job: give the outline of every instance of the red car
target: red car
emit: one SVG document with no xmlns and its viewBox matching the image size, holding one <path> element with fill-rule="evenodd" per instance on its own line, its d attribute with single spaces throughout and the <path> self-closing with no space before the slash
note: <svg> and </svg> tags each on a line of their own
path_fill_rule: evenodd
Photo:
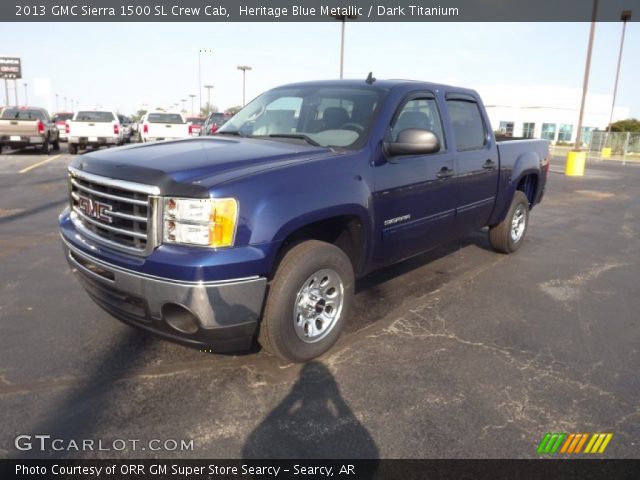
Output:
<svg viewBox="0 0 640 480">
<path fill-rule="evenodd" d="M 186 117 L 186 122 L 191 125 L 191 136 L 199 136 L 200 134 L 201 128 L 205 121 L 205 119 L 200 117 L 188 117 L 187 119 Z"/>
<path fill-rule="evenodd" d="M 73 117 L 73 112 L 59 112 L 54 115 L 53 121 L 59 132 L 59 137 L 60 141 L 67 141 L 67 135 L 65 127 L 67 121 Z"/>
</svg>

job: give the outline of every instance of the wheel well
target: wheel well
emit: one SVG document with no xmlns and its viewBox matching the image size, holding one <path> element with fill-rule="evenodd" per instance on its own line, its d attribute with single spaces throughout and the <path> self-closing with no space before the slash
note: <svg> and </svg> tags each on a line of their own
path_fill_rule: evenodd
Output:
<svg viewBox="0 0 640 480">
<path fill-rule="evenodd" d="M 535 201 L 538 185 L 538 178 L 536 174 L 529 174 L 521 178 L 519 182 L 516 190 L 522 191 L 527 197 L 529 201 L 529 206 L 531 207 Z"/>
<path fill-rule="evenodd" d="M 291 233 L 283 242 L 278 253 L 277 262 L 279 262 L 288 250 L 297 244 L 307 240 L 318 240 L 333 244 L 342 249 L 351 261 L 355 273 L 362 271 L 364 266 L 366 246 L 366 237 L 362 223 L 359 217 L 355 216 L 340 216 L 326 219 L 309 224 Z"/>
</svg>

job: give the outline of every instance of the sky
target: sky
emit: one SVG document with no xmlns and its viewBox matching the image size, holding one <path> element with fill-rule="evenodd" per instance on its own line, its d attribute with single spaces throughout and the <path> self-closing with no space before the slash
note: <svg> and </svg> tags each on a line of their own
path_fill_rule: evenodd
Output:
<svg viewBox="0 0 640 480">
<path fill-rule="evenodd" d="M 0 54 L 21 56 L 23 72 L 18 91 L 20 103 L 24 102 L 24 83 L 28 83 L 29 104 L 47 107 L 45 98 L 35 94 L 35 78 L 49 79 L 52 93 L 59 96 L 59 109 L 63 110 L 63 97 L 74 98 L 85 108 L 101 105 L 129 115 L 145 104 L 147 108 L 166 107 L 186 99 L 185 108 L 191 110 L 190 94 L 198 95 L 198 61 L 200 56 L 202 84 L 214 84 L 210 102 L 222 110 L 242 103 L 242 73 L 236 69 L 239 64 L 253 67 L 246 75 L 247 101 L 269 88 L 297 81 L 339 78 L 340 23 L 275 23 L 0 23 Z M 551 85 L 582 88 L 590 23 L 379 23 L 354 21 L 346 24 L 344 78 L 365 78 L 370 70 L 378 78 L 409 78 L 479 89 L 491 85 Z M 613 90 L 622 23 L 597 23 L 588 93 L 611 94 Z M 632 116 L 640 117 L 640 96 L 636 93 L 640 80 L 640 22 L 627 25 L 617 104 L 630 107 Z M 4 87 L 0 85 L 0 101 L 5 102 Z M 212 49 L 212 53 L 198 54 L 199 49 Z M 202 89 L 203 105 L 207 100 L 207 91 Z M 9 91 L 10 103 L 14 103 L 14 92 Z M 196 97 L 194 103 L 197 112 L 200 99 Z"/>
</svg>

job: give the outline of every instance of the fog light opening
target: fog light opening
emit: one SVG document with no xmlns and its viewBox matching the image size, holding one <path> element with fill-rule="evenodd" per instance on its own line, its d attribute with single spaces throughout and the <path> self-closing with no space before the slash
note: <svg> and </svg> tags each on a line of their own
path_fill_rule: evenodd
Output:
<svg viewBox="0 0 640 480">
<path fill-rule="evenodd" d="M 172 303 L 168 303 L 162 306 L 161 312 L 163 320 L 172 328 L 182 333 L 193 334 L 197 332 L 199 328 L 198 319 L 193 313 L 184 306 Z"/>
</svg>

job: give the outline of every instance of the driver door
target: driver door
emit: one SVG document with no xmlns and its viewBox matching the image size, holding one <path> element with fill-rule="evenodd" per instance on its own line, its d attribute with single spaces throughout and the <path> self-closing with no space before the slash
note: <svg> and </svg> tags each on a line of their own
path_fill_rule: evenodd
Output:
<svg viewBox="0 0 640 480">
<path fill-rule="evenodd" d="M 374 167 L 375 185 L 374 201 L 377 231 L 382 235 L 375 256 L 376 263 L 381 266 L 416 254 L 448 240 L 453 231 L 456 207 L 454 157 L 447 144 L 437 100 L 433 94 L 426 92 L 410 96 L 400 107 L 393 118 L 387 139 L 394 142 L 399 132 L 405 129 L 414 128 L 430 130 L 440 139 L 440 151 L 424 155 L 406 155 L 388 158 Z"/>
</svg>

